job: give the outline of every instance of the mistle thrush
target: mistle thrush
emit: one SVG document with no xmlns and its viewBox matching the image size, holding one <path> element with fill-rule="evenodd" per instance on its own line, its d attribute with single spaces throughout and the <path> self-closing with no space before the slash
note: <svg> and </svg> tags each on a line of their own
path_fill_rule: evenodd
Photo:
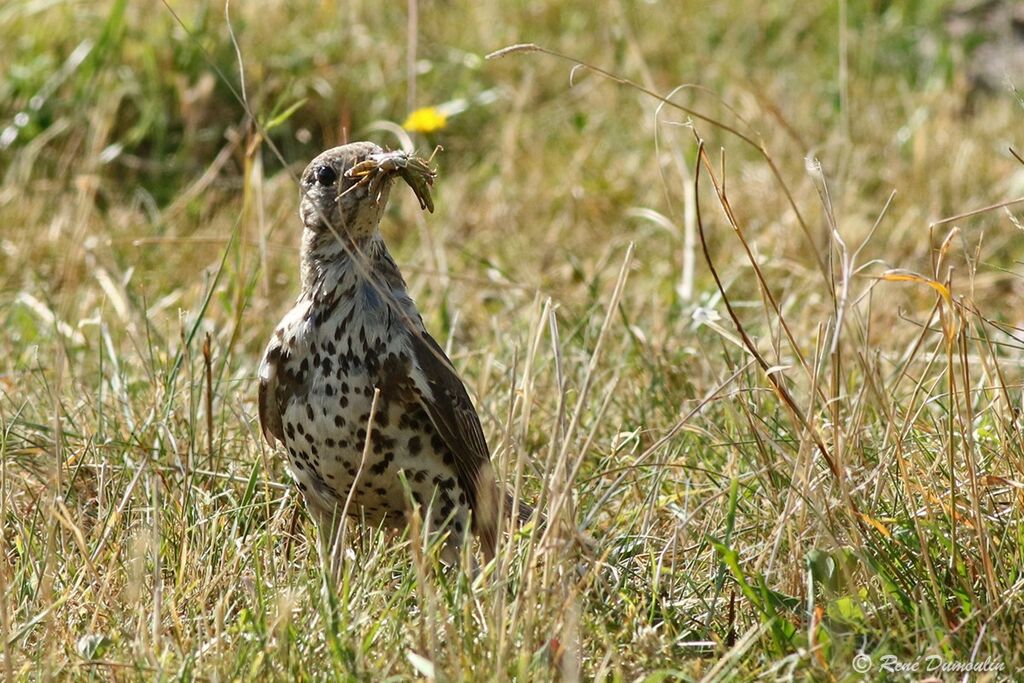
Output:
<svg viewBox="0 0 1024 683">
<path fill-rule="evenodd" d="M 307 166 L 301 177 L 301 294 L 271 336 L 260 370 L 259 415 L 263 432 L 270 445 L 279 440 L 287 451 L 288 468 L 324 538 L 331 539 L 351 492 L 349 514 L 370 524 L 401 528 L 407 523 L 411 496 L 432 532 L 450 531 L 441 558 L 454 561 L 471 524 L 488 559 L 494 555 L 498 521 L 499 493 L 480 421 L 464 386 L 445 354 L 428 332 L 378 228 L 394 175 L 404 175 L 425 208 L 433 208 L 426 185 L 434 176 L 424 162 L 400 152 L 387 152 L 369 142 L 356 142 L 324 151 Z M 377 408 L 370 419 L 374 390 L 379 390 Z"/>
</svg>

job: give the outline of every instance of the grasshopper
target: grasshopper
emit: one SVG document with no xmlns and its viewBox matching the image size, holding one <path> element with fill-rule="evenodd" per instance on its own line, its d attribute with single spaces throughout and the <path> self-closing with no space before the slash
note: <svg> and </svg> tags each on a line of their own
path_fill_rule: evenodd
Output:
<svg viewBox="0 0 1024 683">
<path fill-rule="evenodd" d="M 355 190 L 360 187 L 367 186 L 369 195 L 379 200 L 385 179 L 396 172 L 410 186 L 419 201 L 421 208 L 433 212 L 434 207 L 429 188 L 436 177 L 436 171 L 429 166 L 440 147 L 426 160 L 409 152 L 398 150 L 369 155 L 366 159 L 347 170 L 344 175 L 349 178 L 359 178 L 358 182 L 347 189 L 346 193 Z"/>
</svg>

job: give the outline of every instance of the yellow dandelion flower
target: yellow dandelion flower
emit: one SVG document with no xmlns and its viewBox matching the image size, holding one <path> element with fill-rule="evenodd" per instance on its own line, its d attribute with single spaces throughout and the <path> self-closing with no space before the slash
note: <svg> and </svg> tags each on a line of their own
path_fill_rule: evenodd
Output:
<svg viewBox="0 0 1024 683">
<path fill-rule="evenodd" d="M 414 132 L 429 133 L 444 128 L 448 118 L 435 107 L 423 107 L 411 112 L 403 124 L 403 126 L 407 131 Z"/>
</svg>

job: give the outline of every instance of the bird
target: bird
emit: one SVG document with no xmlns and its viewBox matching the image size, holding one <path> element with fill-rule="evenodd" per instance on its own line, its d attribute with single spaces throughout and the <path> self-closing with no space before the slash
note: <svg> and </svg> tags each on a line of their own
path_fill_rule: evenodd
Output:
<svg viewBox="0 0 1024 683">
<path fill-rule="evenodd" d="M 401 151 L 390 152 L 371 142 L 355 142 L 326 150 L 311 161 L 300 176 L 300 294 L 272 333 L 259 368 L 258 412 L 263 435 L 272 448 L 280 443 L 286 455 L 286 466 L 318 528 L 323 553 L 333 548 L 345 514 L 371 525 L 401 529 L 408 525 L 413 506 L 418 507 L 429 535 L 445 534 L 440 557 L 445 564 L 456 564 L 470 532 L 478 538 L 485 558 L 494 558 L 502 496 L 490 458 L 490 452 L 476 409 L 453 364 L 426 328 L 402 275 L 379 232 L 393 179 L 401 177 L 414 189 L 422 208 L 434 210 L 428 187 L 435 175 L 426 161 Z M 530 514 L 525 505 L 516 508 L 519 518 Z"/>
</svg>

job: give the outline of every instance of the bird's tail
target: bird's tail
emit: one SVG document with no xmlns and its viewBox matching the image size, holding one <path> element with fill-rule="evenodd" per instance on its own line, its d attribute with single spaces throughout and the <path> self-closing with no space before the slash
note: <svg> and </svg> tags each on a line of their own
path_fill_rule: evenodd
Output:
<svg viewBox="0 0 1024 683">
<path fill-rule="evenodd" d="M 474 533 L 480 541 L 485 560 L 489 561 L 494 558 L 496 551 L 498 523 L 498 488 L 493 469 L 489 462 L 480 467 L 476 474 L 475 506 L 473 512 L 473 529 Z"/>
<path fill-rule="evenodd" d="M 477 472 L 476 506 L 474 512 L 473 531 L 480 541 L 483 553 L 487 561 L 493 559 L 496 552 L 498 532 L 501 525 L 498 515 L 499 505 L 499 487 L 494 476 L 493 468 L 488 463 Z M 528 504 L 516 499 L 506 490 L 504 494 L 504 514 L 508 519 L 517 521 L 520 525 L 526 523 L 535 516 L 535 509 Z"/>
<path fill-rule="evenodd" d="M 509 518 L 517 521 L 520 525 L 524 525 L 536 516 L 534 507 L 513 497 L 511 492 L 506 492 L 505 497 L 505 511 Z"/>
</svg>

